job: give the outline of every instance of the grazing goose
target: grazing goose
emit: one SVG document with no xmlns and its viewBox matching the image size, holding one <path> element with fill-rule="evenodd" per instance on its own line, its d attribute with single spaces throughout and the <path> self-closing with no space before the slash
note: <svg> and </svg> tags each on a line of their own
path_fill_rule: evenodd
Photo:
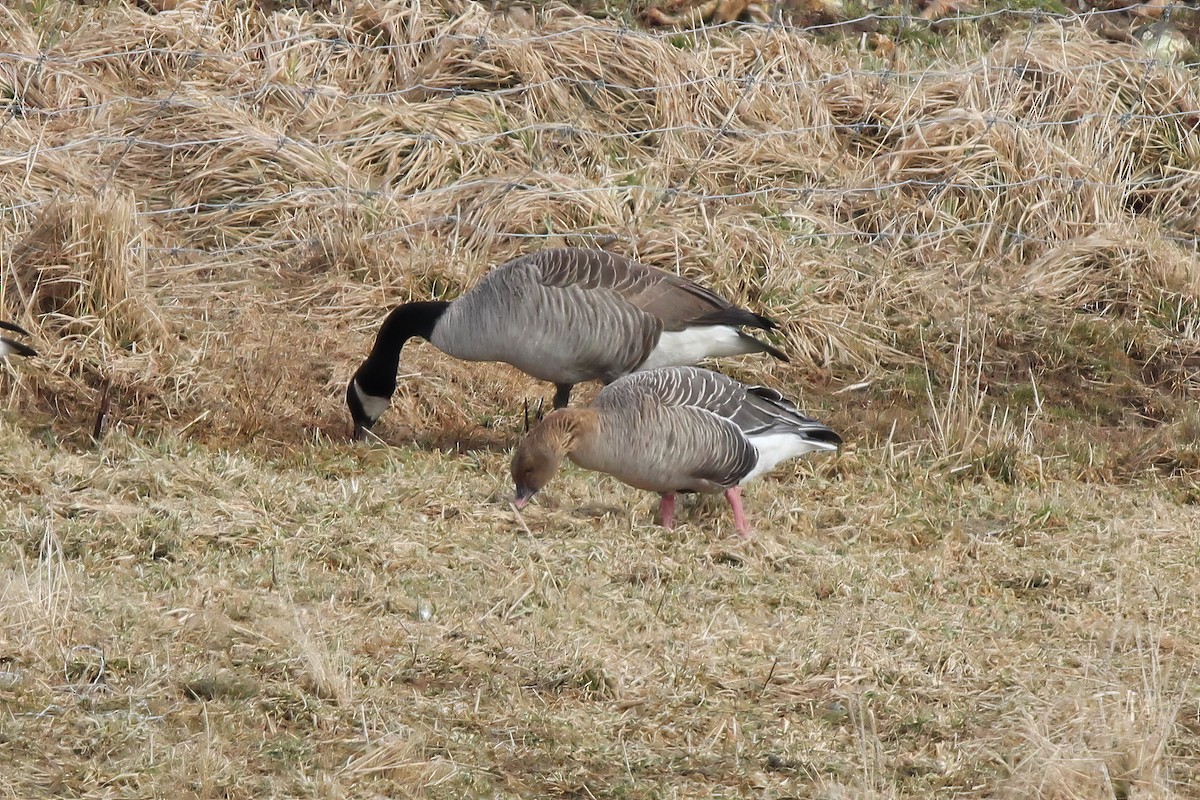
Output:
<svg viewBox="0 0 1200 800">
<path fill-rule="evenodd" d="M 776 348 L 741 331 L 742 326 L 771 330 L 774 321 L 735 305 L 693 282 L 606 251 L 556 247 L 520 257 L 491 270 L 477 285 L 453 301 L 410 302 L 394 308 L 382 323 L 370 353 L 347 386 L 346 400 L 355 425 L 355 438 L 361 438 L 386 409 L 395 390 L 401 350 L 410 337 L 422 337 L 449 355 L 468 361 L 500 361 L 556 386 L 554 408 L 566 407 L 573 384 L 593 380 L 610 382 L 627 373 L 665 366 L 694 364 L 705 358 L 764 352 L 784 361 L 788 358 Z"/>
<path fill-rule="evenodd" d="M 552 411 L 520 442 L 510 466 L 516 489 L 516 505 L 521 507 L 556 474 L 564 455 L 584 468 L 605 472 L 634 487 L 661 493 L 661 524 L 671 529 L 676 492 L 724 493 L 731 506 L 737 530 L 742 537 L 750 535 L 741 503 L 740 486 L 786 460 L 817 450 L 836 450 L 843 439 L 827 426 L 802 414 L 795 405 L 771 388 L 745 385 L 722 374 L 694 367 L 674 367 L 631 374 L 604 387 L 589 407 Z"/>
<path fill-rule="evenodd" d="M 4 337 L 0 337 L 0 359 L 5 359 L 11 354 L 16 354 L 24 356 L 33 356 L 37 355 L 36 351 L 26 345 L 11 339 Z M 4 321 L 0 321 L 0 328 L 8 330 L 25 336 L 29 336 L 28 332 L 16 324 Z"/>
</svg>

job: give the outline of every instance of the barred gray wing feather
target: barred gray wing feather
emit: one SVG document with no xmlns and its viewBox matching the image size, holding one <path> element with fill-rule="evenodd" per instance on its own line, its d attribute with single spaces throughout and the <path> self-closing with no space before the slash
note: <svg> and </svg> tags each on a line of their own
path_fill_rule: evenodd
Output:
<svg viewBox="0 0 1200 800">
<path fill-rule="evenodd" d="M 666 409 L 661 443 L 663 463 L 672 464 L 687 480 L 679 485 L 695 486 L 700 482 L 708 482 L 723 487 L 734 486 L 752 471 L 758 460 L 758 453 L 743 433 L 730 421 L 699 408 L 686 406 Z"/>
<path fill-rule="evenodd" d="M 541 333 L 553 347 L 561 352 L 565 360 L 576 365 L 580 371 L 605 381 L 610 381 L 633 370 L 646 359 L 659 340 L 663 327 L 659 319 L 638 309 L 611 292 L 597 292 L 574 286 L 555 288 L 536 286 L 531 292 L 537 299 L 527 308 L 542 310 L 526 320 L 526 333 L 541 329 Z"/>
<path fill-rule="evenodd" d="M 522 259 L 539 268 L 542 285 L 561 288 L 570 286 L 586 290 L 613 292 L 629 303 L 661 320 L 666 331 L 677 331 L 696 324 L 745 325 L 766 328 L 774 327 L 774 323 L 766 318 L 735 306 L 727 300 L 699 285 L 675 275 L 605 251 L 579 248 L 564 248 L 537 252 Z"/>
<path fill-rule="evenodd" d="M 609 381 L 636 368 L 650 354 L 662 331 L 662 322 L 627 302 L 617 292 L 566 283 L 560 286 L 546 286 L 533 255 L 500 266 L 452 305 L 436 332 L 439 345 L 463 359 L 505 361 L 533 376 L 559 383 L 572 383 L 596 379 Z"/>
<path fill-rule="evenodd" d="M 683 406 L 699 408 L 730 421 L 746 436 L 789 432 L 837 445 L 842 441 L 837 434 L 822 423 L 804 414 L 789 400 L 776 390 L 760 386 L 748 386 L 720 373 L 696 367 L 673 367 L 632 374 L 602 391 L 595 402 L 622 402 L 618 394 L 648 394 L 665 406 Z M 605 395 L 610 395 L 613 400 L 606 400 Z"/>
<path fill-rule="evenodd" d="M 789 400 L 776 390 L 761 386 L 746 386 L 746 401 L 733 421 L 749 436 L 779 432 L 791 432 L 802 436 L 806 439 L 839 446 L 842 442 L 841 436 L 823 423 L 803 413 Z"/>
<path fill-rule="evenodd" d="M 585 467 L 609 473 L 635 487 L 655 491 L 689 490 L 710 492 L 735 485 L 755 467 L 758 457 L 756 449 L 732 422 L 701 408 L 690 406 L 668 406 L 650 394 L 631 390 L 624 378 L 603 389 L 593 406 L 600 414 L 601 428 L 585 448 L 577 449 L 572 458 Z"/>
<path fill-rule="evenodd" d="M 647 397 L 665 407 L 692 407 L 702 409 L 726 419 L 732 419 L 745 392 L 740 384 L 719 373 L 695 367 L 668 367 L 630 374 L 606 388 L 596 397 L 596 405 L 636 405 L 632 398 Z"/>
<path fill-rule="evenodd" d="M 726 487 L 734 485 L 753 469 L 757 461 L 757 452 L 733 419 L 739 385 L 717 373 L 693 368 L 664 368 L 627 375 L 605 387 L 591 404 L 614 428 L 610 441 L 626 441 L 631 451 L 614 455 L 614 462 L 629 461 L 628 469 L 653 475 L 671 476 L 667 483 L 676 487 L 691 487 L 711 491 L 717 486 Z M 640 484 L 635 480 L 629 482 L 650 489 L 649 480 Z"/>
</svg>

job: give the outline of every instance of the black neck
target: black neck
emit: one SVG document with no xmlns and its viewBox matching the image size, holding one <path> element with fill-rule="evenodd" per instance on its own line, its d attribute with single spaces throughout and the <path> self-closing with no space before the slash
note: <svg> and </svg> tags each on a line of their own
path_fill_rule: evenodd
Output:
<svg viewBox="0 0 1200 800">
<path fill-rule="evenodd" d="M 447 301 L 423 301 L 407 303 L 396 307 L 386 317 L 379 330 L 370 354 L 359 369 L 355 377 L 361 390 L 373 396 L 389 397 L 394 393 L 401 351 L 408 340 L 414 336 L 429 340 L 438 321 L 449 305 Z"/>
</svg>

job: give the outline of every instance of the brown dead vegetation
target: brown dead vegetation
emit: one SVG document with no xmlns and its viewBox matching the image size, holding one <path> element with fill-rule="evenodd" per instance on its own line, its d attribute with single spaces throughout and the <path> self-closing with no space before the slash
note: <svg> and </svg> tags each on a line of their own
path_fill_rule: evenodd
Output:
<svg viewBox="0 0 1200 800">
<path fill-rule="evenodd" d="M 1016 32 L 973 61 L 930 60 L 923 47 L 900 48 L 884 69 L 872 53 L 823 44 L 784 29 L 663 37 L 625 31 L 558 8 L 541 16 L 534 31 L 471 5 L 455 17 L 435 7 L 354 4 L 337 13 L 242 12 L 232 4 L 185 4 L 154 16 L 119 4 L 72 15 L 4 18 L 14 55 L 3 60 L 3 92 L 11 117 L 2 134 L 8 156 L 0 181 L 15 207 L 6 217 L 6 284 L 29 289 L 5 292 L 9 309 L 52 340 L 66 332 L 94 330 L 91 371 L 116 370 L 112 348 L 181 358 L 194 391 L 123 386 L 128 396 L 155 395 L 167 406 L 122 405 L 124 419 L 152 425 L 217 409 L 192 434 L 261 431 L 286 440 L 299 425 L 337 431 L 342 415 L 336 385 L 363 349 L 383 307 L 410 296 L 453 295 L 494 263 L 538 247 L 563 243 L 605 246 L 707 281 L 789 320 L 785 335 L 798 363 L 772 376 L 787 385 L 828 386 L 873 381 L 872 405 L 902 401 L 888 377 L 927 363 L 939 388 L 966 310 L 1000 336 L 973 343 L 999 402 L 1013 362 L 1027 363 L 1044 404 L 1072 407 L 1078 398 L 1038 366 L 1049 340 L 1069 341 L 1080 313 L 1134 340 L 1096 389 L 1132 390 L 1149 369 L 1164 406 L 1178 406 L 1194 381 L 1190 311 L 1197 307 L 1197 89 L 1188 69 L 1146 61 L 1133 46 L 1100 41 L 1076 25 L 1047 22 Z M 69 406 L 88 402 L 47 374 L 33 378 L 39 395 Z M 305 384 L 295 401 L 256 388 L 284 368 Z M 480 414 L 507 393 L 508 371 L 474 385 Z M 440 362 L 450 392 L 478 370 Z M 126 292 L 101 319 L 83 297 Z M 861 417 L 839 419 L 859 438 L 883 432 Z M 273 351 L 284 340 L 308 344 L 298 364 Z M 64 295 L 65 267 L 91 274 Z M 127 380 L 156 385 L 155 370 L 133 370 Z M 419 413 L 416 430 L 436 421 Z"/>
<path fill-rule="evenodd" d="M 180 0 L 154 14 L 125 3 L 0 8 L 0 298 L 4 314 L 35 333 L 42 357 L 5 371 L 4 561 L 0 577 L 0 712 L 0 794 L 237 796 L 506 795 L 521 796 L 1187 797 L 1200 778 L 1192 588 L 1200 392 L 1200 87 L 1193 69 L 1098 35 L 1077 19 L 1028 18 L 994 43 L 969 31 L 936 43 L 899 39 L 887 48 L 776 27 L 649 34 L 552 6 L 518 18 L 473 5 L 360 1 L 311 10 Z M 455 363 L 422 344 L 406 349 L 401 388 L 379 431 L 395 450 L 351 451 L 342 390 L 388 306 L 411 298 L 452 297 L 502 260 L 563 243 L 608 248 L 696 279 L 780 318 L 791 365 L 750 358 L 728 366 L 735 376 L 781 386 L 854 442 L 838 459 L 803 466 L 754 494 L 764 532 L 748 553 L 721 543 L 702 501 L 686 512 L 696 529 L 677 538 L 648 527 L 650 500 L 578 474 L 523 520 L 504 512 L 503 457 L 520 428 L 523 398 L 543 391 L 504 366 Z M 111 443 L 84 445 L 103 402 Z"/>
</svg>

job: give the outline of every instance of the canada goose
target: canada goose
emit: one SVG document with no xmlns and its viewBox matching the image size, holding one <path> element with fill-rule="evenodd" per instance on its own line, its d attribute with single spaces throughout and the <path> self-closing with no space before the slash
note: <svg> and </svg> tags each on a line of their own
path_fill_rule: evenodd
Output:
<svg viewBox="0 0 1200 800">
<path fill-rule="evenodd" d="M 422 337 L 447 354 L 464 360 L 505 362 L 530 375 L 555 384 L 554 408 L 565 407 L 575 383 L 596 380 L 608 383 L 625 374 L 656 367 L 694 364 L 704 358 L 763 352 L 787 362 L 783 352 L 740 331 L 741 326 L 770 330 L 777 326 L 772 320 L 737 306 L 689 280 L 605 251 L 574 248 L 551 248 L 520 257 L 491 270 L 477 285 L 453 301 L 408 302 L 391 310 L 380 327 L 372 349 L 347 386 L 346 400 L 355 425 L 354 438 L 361 438 L 386 409 L 395 390 L 401 350 L 410 337 Z"/>
<path fill-rule="evenodd" d="M 519 444 L 510 465 L 519 509 L 556 474 L 564 455 L 584 468 L 605 472 L 634 487 L 660 493 L 662 525 L 671 528 L 676 492 L 724 493 L 731 506 L 737 530 L 742 537 L 750 535 L 741 503 L 741 486 L 785 460 L 819 450 L 836 450 L 843 440 L 833 429 L 803 414 L 776 390 L 760 386 L 748 386 L 721 374 L 694 367 L 675 367 L 637 373 L 623 377 L 602 389 L 589 407 L 551 411 Z"/>
<path fill-rule="evenodd" d="M 0 337 L 0 359 L 5 359 L 11 354 L 16 354 L 24 356 L 37 356 L 36 351 L 26 345 L 11 339 L 4 337 Z M 13 323 L 4 321 L 0 321 L 0 328 L 8 330 L 25 336 L 29 336 L 28 332 L 19 326 Z"/>
</svg>

